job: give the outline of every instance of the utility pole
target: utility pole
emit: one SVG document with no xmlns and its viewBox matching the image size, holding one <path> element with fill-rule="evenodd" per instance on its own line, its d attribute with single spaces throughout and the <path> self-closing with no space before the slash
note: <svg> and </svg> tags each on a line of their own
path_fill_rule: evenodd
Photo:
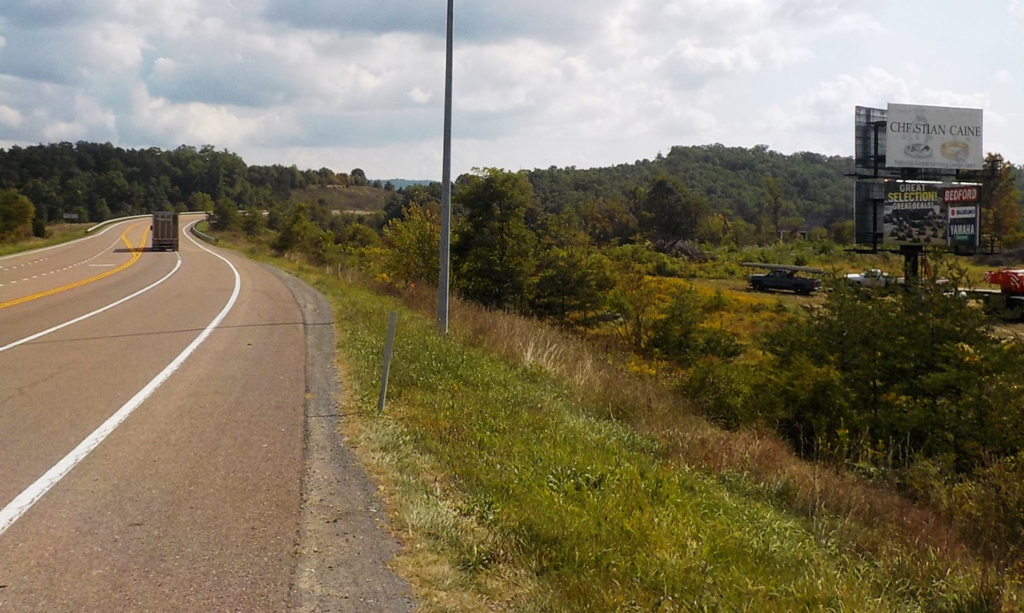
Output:
<svg viewBox="0 0 1024 613">
<path fill-rule="evenodd" d="M 446 67 L 444 114 L 443 163 L 442 181 L 441 226 L 439 265 L 437 326 L 439 334 L 448 335 L 450 269 L 451 200 L 451 152 L 452 106 L 453 44 L 454 0 L 448 0 L 447 14 Z"/>
</svg>

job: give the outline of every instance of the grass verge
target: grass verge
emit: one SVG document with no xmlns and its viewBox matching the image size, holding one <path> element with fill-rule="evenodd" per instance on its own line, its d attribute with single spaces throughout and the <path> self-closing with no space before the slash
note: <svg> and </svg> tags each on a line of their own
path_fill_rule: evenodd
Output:
<svg viewBox="0 0 1024 613">
<path fill-rule="evenodd" d="M 406 552 L 397 563 L 417 587 L 426 611 L 682 611 L 705 610 L 790 611 L 992 611 L 993 593 L 982 572 L 937 548 L 904 546 L 898 540 L 871 548 L 855 546 L 857 523 L 806 507 L 796 514 L 787 501 L 798 486 L 788 480 L 776 481 L 776 491 L 745 470 L 758 456 L 690 462 L 655 433 L 608 418 L 609 411 L 580 390 L 571 373 L 560 376 L 543 362 L 559 362 L 559 356 L 531 343 L 532 364 L 499 356 L 472 329 L 485 324 L 469 322 L 446 339 L 436 335 L 432 319 L 352 282 L 290 265 L 333 301 L 338 326 L 339 350 L 346 388 L 346 434 L 383 485 Z M 393 309 L 401 313 L 386 414 L 374 415 L 387 314 Z M 673 447 L 698 440 L 680 434 Z M 732 469 L 708 466 L 728 460 Z"/>
<path fill-rule="evenodd" d="M 4 256 L 31 250 L 48 247 L 80 238 L 85 236 L 85 230 L 94 224 L 56 224 L 47 228 L 49 236 L 45 238 L 33 238 L 12 242 L 6 242 L 0 243 L 0 256 Z"/>
</svg>

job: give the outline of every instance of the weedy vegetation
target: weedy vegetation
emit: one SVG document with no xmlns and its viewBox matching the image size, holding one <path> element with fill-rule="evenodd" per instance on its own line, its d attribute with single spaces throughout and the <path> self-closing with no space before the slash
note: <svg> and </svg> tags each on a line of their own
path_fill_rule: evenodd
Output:
<svg viewBox="0 0 1024 613">
<path fill-rule="evenodd" d="M 407 545 L 396 565 L 415 582 L 425 610 L 608 611 L 748 610 L 753 611 L 986 611 L 1015 608 L 1017 585 L 1006 573 L 996 573 L 964 543 L 948 518 L 850 472 L 802 460 L 775 434 L 754 428 L 724 429 L 700 416 L 668 380 L 630 369 L 589 347 L 586 341 L 534 320 L 455 301 L 450 337 L 438 336 L 431 314 L 436 295 L 421 288 L 400 291 L 343 271 L 283 262 L 330 297 L 335 306 L 346 395 L 346 434 L 384 486 L 397 532 Z M 393 309 L 401 313 L 387 407 L 383 416 L 374 414 L 387 313 Z"/>
<path fill-rule="evenodd" d="M 0 242 L 0 256 L 4 256 L 22 252 L 51 246 L 77 239 L 85 236 L 85 230 L 93 224 L 54 224 L 46 227 L 45 237 L 23 237 L 16 239 L 10 239 Z"/>
<path fill-rule="evenodd" d="M 236 240 L 253 257 L 268 257 L 304 275 L 335 301 L 348 410 L 347 433 L 383 483 L 407 551 L 397 562 L 417 587 L 427 610 L 608 611 L 792 610 L 921 611 L 1011 611 L 1019 609 L 1024 553 L 1024 414 L 1017 378 L 1024 369 L 1024 345 L 959 291 L 978 284 L 988 261 L 961 265 L 930 251 L 922 279 L 895 291 L 855 291 L 839 282 L 845 272 L 876 267 L 895 273 L 902 264 L 891 256 L 853 256 L 817 229 L 803 241 L 785 233 L 785 203 L 772 197 L 770 215 L 717 210 L 673 176 L 658 175 L 610 200 L 583 198 L 555 206 L 559 190 L 549 189 L 545 211 L 537 207 L 534 174 L 480 168 L 456 181 L 452 257 L 455 300 L 448 337 L 433 330 L 439 225 L 435 199 L 429 189 L 398 193 L 378 216 L 333 215 L 322 203 L 275 206 L 267 214 L 218 205 L 213 231 Z M 743 261 L 811 266 L 827 270 L 826 292 L 810 298 L 748 291 Z M 402 315 L 386 413 L 374 414 L 386 316 L 393 309 Z M 835 223 L 832 235 L 849 235 L 849 223 Z M 782 184 L 765 179 L 768 196 Z"/>
</svg>

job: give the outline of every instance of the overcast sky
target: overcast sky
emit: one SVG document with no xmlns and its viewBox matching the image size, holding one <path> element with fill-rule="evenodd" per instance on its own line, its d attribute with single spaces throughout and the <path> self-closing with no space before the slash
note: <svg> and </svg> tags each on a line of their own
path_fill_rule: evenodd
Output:
<svg viewBox="0 0 1024 613">
<path fill-rule="evenodd" d="M 576 0 L 456 0 L 453 173 L 488 166 L 517 170 L 552 166 L 595 167 L 651 158 L 673 146 L 721 143 L 732 147 L 765 144 L 777 151 L 852 155 L 854 106 L 884 107 L 891 102 L 983 108 L 986 150 L 1024 164 L 1024 0 Z M 133 148 L 213 145 L 239 153 L 249 164 L 296 164 L 301 168 L 364 169 L 370 178 L 440 179 L 443 120 L 445 0 L 0 0 L 0 147 L 86 140 Z"/>
</svg>

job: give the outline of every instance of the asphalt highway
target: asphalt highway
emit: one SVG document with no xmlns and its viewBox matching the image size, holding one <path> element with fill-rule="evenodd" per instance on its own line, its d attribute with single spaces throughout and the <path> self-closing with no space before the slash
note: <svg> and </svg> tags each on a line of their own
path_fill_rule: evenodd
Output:
<svg viewBox="0 0 1024 613">
<path fill-rule="evenodd" d="M 295 567 L 303 465 L 303 428 L 305 340 L 301 314 L 290 292 L 276 276 L 239 256 L 197 243 L 183 230 L 179 252 L 150 252 L 148 219 L 120 222 L 89 238 L 49 249 L 0 259 L 0 611 L 285 611 Z"/>
</svg>

